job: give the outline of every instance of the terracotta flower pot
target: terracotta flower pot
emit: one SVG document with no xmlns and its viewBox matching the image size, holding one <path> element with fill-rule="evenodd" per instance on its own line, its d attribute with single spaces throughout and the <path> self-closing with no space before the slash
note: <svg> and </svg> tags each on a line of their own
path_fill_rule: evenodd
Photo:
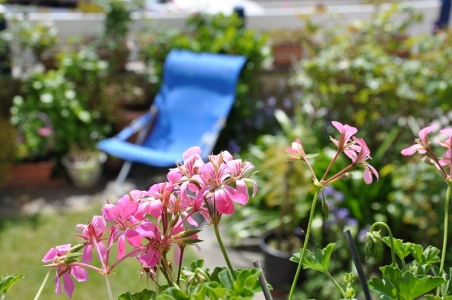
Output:
<svg viewBox="0 0 452 300">
<path fill-rule="evenodd" d="M 274 60 L 273 61 L 273 65 L 278 66 L 288 66 L 292 64 L 292 61 L 297 61 L 301 60 L 302 56 L 302 47 L 297 45 L 293 46 L 287 45 L 273 45 L 272 47 L 272 51 Z"/>
<path fill-rule="evenodd" d="M 5 188 L 33 187 L 47 185 L 51 179 L 54 164 L 52 160 L 47 161 L 31 162 L 27 162 L 15 164 L 10 168 L 10 180 L 6 183 Z"/>
</svg>

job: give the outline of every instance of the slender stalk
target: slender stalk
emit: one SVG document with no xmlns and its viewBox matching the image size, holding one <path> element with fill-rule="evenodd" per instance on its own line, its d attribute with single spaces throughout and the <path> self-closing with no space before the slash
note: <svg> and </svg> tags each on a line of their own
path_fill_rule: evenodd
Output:
<svg viewBox="0 0 452 300">
<path fill-rule="evenodd" d="M 448 187 L 447 187 L 445 203 L 444 214 L 444 222 L 443 239 L 443 243 L 441 259 L 440 267 L 439 272 L 439 276 L 442 276 L 442 273 L 444 269 L 444 265 L 446 256 L 447 244 L 448 235 L 449 213 L 449 206 L 452 187 L 452 182 L 448 182 Z M 437 290 L 437 296 L 439 296 L 440 292 L 440 287 L 438 287 Z"/>
<path fill-rule="evenodd" d="M 325 273 L 324 271 L 324 273 L 337 288 L 338 289 L 339 289 L 341 293 L 343 298 L 344 298 L 345 300 L 346 296 L 344 291 L 338 283 L 327 270 Z"/>
<path fill-rule="evenodd" d="M 103 277 L 105 277 L 107 289 L 109 300 L 113 300 L 114 299 L 113 296 L 111 288 L 111 285 L 109 280 L 109 276 L 107 275 L 105 276 Z"/>
<path fill-rule="evenodd" d="M 312 223 L 315 213 L 315 208 L 318 198 L 319 192 L 321 188 L 317 186 L 311 207 L 310 215 L 309 218 L 308 225 L 304 241 L 299 263 L 297 269 L 290 291 L 289 295 L 288 300 L 292 300 L 295 289 L 299 276 L 300 275 L 303 263 L 302 263 L 305 255 L 310 235 Z"/>
<path fill-rule="evenodd" d="M 236 280 L 236 276 L 234 270 L 230 261 L 223 243 L 219 232 L 218 223 L 214 223 L 214 229 L 217 240 L 223 255 L 227 265 L 231 273 L 234 280 Z"/>
<path fill-rule="evenodd" d="M 333 164 L 339 155 L 340 153 L 340 151 L 338 150 L 335 155 L 333 159 L 330 162 L 330 163 L 327 168 L 322 178 L 321 177 L 321 181 L 323 181 L 329 172 Z"/>
<path fill-rule="evenodd" d="M 371 227 L 369 231 L 371 232 L 374 231 L 374 227 L 379 226 L 381 226 L 385 228 L 387 232 L 390 237 L 391 252 L 392 264 L 392 265 L 396 267 L 397 265 L 397 264 L 395 256 L 395 249 L 393 241 L 393 237 L 392 232 L 387 224 L 383 222 L 375 222 Z"/>
<path fill-rule="evenodd" d="M 47 273 L 37 293 L 34 299 L 34 300 L 38 300 L 47 281 L 49 277 L 51 270 L 51 268 L 49 268 Z"/>
</svg>

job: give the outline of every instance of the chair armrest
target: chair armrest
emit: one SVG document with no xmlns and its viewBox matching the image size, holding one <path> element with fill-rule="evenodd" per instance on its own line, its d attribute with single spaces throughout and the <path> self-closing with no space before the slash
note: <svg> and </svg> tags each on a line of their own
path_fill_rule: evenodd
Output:
<svg viewBox="0 0 452 300">
<path fill-rule="evenodd" d="M 151 107 L 150 111 L 146 113 L 138 118 L 132 121 L 129 126 L 128 126 L 123 129 L 117 134 L 113 137 L 121 140 L 126 140 L 131 136 L 137 132 L 138 132 L 146 128 L 153 120 L 156 114 L 156 108 L 152 107 Z"/>
</svg>

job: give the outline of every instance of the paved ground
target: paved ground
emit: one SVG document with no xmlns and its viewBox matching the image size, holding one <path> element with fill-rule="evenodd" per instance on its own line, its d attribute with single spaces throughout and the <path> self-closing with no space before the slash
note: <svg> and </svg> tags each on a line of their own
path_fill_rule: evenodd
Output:
<svg viewBox="0 0 452 300">
<path fill-rule="evenodd" d="M 54 186 L 48 187 L 23 188 L 19 189 L 4 189 L 0 190 L 0 218 L 10 215 L 23 214 L 31 214 L 47 212 L 57 212 L 60 210 L 84 210 L 94 204 L 104 203 L 105 199 L 110 199 L 113 203 L 117 198 L 114 192 L 114 180 L 116 176 L 115 172 L 105 173 L 103 181 L 96 188 L 89 190 L 83 190 L 73 187 L 69 182 L 63 183 L 60 182 Z M 150 185 L 156 182 L 160 182 L 165 180 L 166 170 L 156 169 L 138 165 L 133 167 L 129 179 L 124 186 L 126 190 L 137 188 L 140 189 L 148 189 Z M 206 266 L 213 269 L 216 265 L 225 265 L 219 248 L 216 243 L 213 228 L 209 227 L 201 232 L 200 238 L 204 241 L 201 245 L 202 250 L 199 254 L 205 261 Z M 232 263 L 235 268 L 248 268 L 253 266 L 253 261 L 262 259 L 259 252 L 234 249 L 230 249 L 229 252 Z M 264 296 L 261 294 L 255 297 L 256 300 L 264 300 Z M 224 236 L 225 242 L 227 245 L 227 236 Z"/>
</svg>

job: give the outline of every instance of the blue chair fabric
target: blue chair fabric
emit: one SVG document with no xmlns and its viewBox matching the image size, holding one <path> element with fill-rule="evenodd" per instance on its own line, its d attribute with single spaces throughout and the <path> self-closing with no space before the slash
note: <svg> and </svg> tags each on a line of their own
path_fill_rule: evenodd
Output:
<svg viewBox="0 0 452 300">
<path fill-rule="evenodd" d="M 174 166 L 176 161 L 181 160 L 183 151 L 192 146 L 199 146 L 202 150 L 202 155 L 205 159 L 212 151 L 221 130 L 235 100 L 237 83 L 246 58 L 242 56 L 211 53 L 198 53 L 185 50 L 173 49 L 165 59 L 162 85 L 149 112 L 133 122 L 114 137 L 98 142 L 98 148 L 107 153 L 130 162 L 135 162 L 157 167 L 169 167 Z M 142 141 L 137 144 L 129 143 L 126 138 L 136 132 L 149 130 L 152 126 L 149 134 L 142 136 Z"/>
</svg>

